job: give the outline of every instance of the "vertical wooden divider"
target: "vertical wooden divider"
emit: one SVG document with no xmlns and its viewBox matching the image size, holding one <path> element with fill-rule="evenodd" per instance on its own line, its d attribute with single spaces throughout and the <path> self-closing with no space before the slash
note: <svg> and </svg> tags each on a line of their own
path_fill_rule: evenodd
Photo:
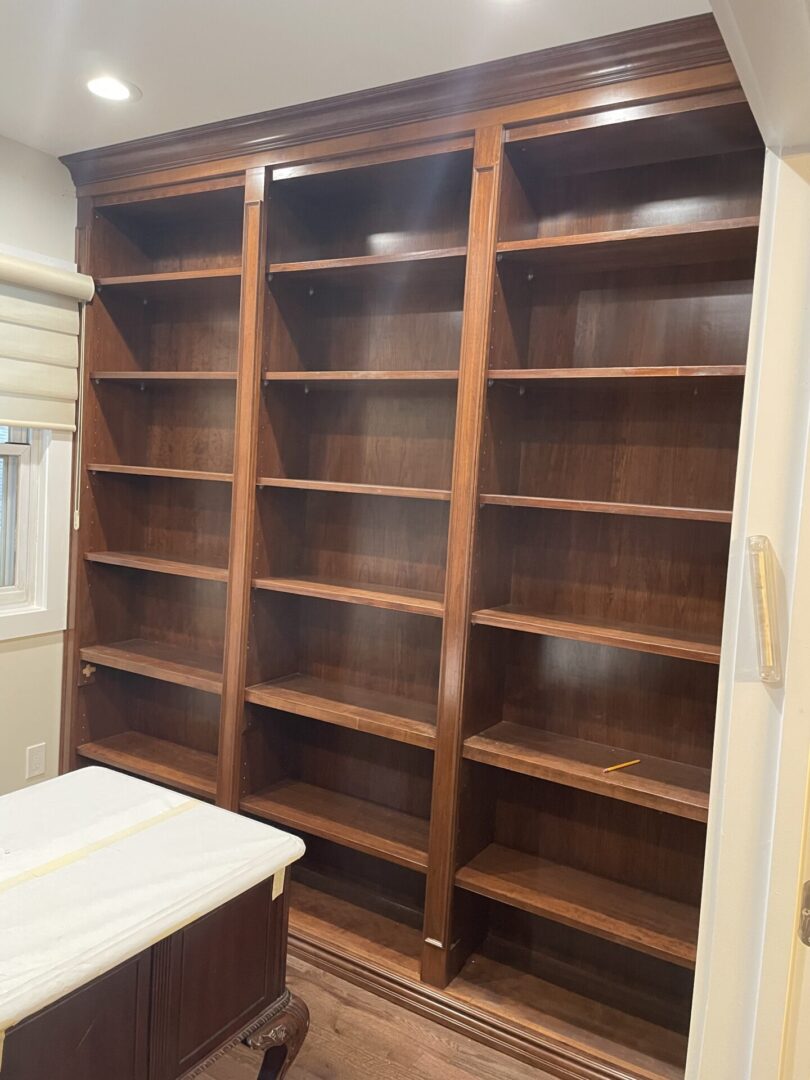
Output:
<svg viewBox="0 0 810 1080">
<path fill-rule="evenodd" d="M 266 257 L 266 171 L 264 167 L 248 169 L 246 175 L 240 309 L 239 349 L 229 556 L 229 579 L 226 617 L 219 741 L 217 804 L 236 811 L 239 804 L 245 679 L 246 673 L 248 618 L 251 599 L 253 526 L 255 514 L 259 403 L 261 380 L 263 289 Z"/>
<path fill-rule="evenodd" d="M 62 676 L 62 722 L 60 730 L 59 773 L 65 773 L 78 767 L 76 728 L 78 724 L 77 707 L 77 691 L 80 679 L 79 638 L 77 631 L 79 580 L 81 565 L 81 533 L 74 527 L 73 514 L 76 492 L 79 492 L 80 514 L 84 514 L 88 508 L 87 489 L 81 453 L 81 427 L 85 418 L 79 415 L 79 407 L 84 404 L 85 417 L 91 365 L 89 351 L 86 351 L 84 369 L 80 374 L 82 385 L 80 397 L 77 403 L 77 431 L 74 438 L 73 455 L 74 462 L 71 495 L 69 560 L 68 571 L 68 600 Z M 91 199 L 86 197 L 77 199 L 76 260 L 78 272 L 88 273 L 91 265 L 90 248 L 93 212 Z M 92 299 L 87 306 L 84 329 L 85 344 L 96 339 L 90 328 L 94 314 Z"/>
<path fill-rule="evenodd" d="M 501 168 L 503 153 L 503 126 L 497 125 L 477 130 L 475 141 L 457 409 L 449 528 L 444 629 L 437 718 L 437 737 L 435 754 L 422 964 L 422 980 L 439 987 L 446 985 L 464 962 L 462 943 L 453 939 L 453 897 L 462 736 L 462 703 L 469 635 L 473 554 L 478 495 L 478 479 L 491 326 L 491 309 L 495 269 Z"/>
</svg>

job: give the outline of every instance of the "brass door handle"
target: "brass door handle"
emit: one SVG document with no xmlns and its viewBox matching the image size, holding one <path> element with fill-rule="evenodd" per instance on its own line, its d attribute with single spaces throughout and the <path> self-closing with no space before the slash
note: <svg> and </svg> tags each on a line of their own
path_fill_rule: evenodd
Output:
<svg viewBox="0 0 810 1080">
<path fill-rule="evenodd" d="M 751 535 L 747 541 L 759 665 L 759 677 L 764 683 L 775 684 L 781 682 L 782 675 L 779 646 L 773 550 L 768 537 L 763 535 Z"/>
</svg>

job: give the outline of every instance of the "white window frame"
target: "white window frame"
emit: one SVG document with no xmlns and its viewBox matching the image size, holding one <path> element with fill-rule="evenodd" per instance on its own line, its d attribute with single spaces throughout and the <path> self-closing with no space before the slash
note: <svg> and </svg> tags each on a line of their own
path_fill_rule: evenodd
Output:
<svg viewBox="0 0 810 1080">
<path fill-rule="evenodd" d="M 11 546 L 15 562 L 13 583 L 0 586 L 0 611 L 24 602 L 32 592 L 31 571 L 32 554 L 31 550 L 33 518 L 31 506 L 31 456 L 35 436 L 24 429 L 29 440 L 25 443 L 12 441 L 0 444 L 0 457 L 15 461 L 16 492 L 10 505 L 11 514 L 4 514 L 3 531 L 8 535 L 13 533 L 13 542 Z"/>
<path fill-rule="evenodd" d="M 66 628 L 72 440 L 71 433 L 33 429 L 30 445 L 3 443 L 0 453 L 18 457 L 19 483 L 16 507 L 16 570 L 14 585 L 0 587 L 0 641 L 59 631 Z"/>
</svg>

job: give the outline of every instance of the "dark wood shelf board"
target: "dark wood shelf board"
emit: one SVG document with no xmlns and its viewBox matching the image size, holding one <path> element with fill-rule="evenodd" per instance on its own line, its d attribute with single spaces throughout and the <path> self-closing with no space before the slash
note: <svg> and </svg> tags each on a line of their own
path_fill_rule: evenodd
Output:
<svg viewBox="0 0 810 1080">
<path fill-rule="evenodd" d="M 655 226 L 600 232 L 534 238 L 526 240 L 504 241 L 496 245 L 499 259 L 520 260 L 539 265 L 582 268 L 588 271 L 634 266 L 675 265 L 685 263 L 753 258 L 756 248 L 759 221 L 755 216 L 728 220 L 694 222 L 687 225 Z"/>
<path fill-rule="evenodd" d="M 525 381 L 568 380 L 708 378 L 743 378 L 746 371 L 745 365 L 680 365 L 676 366 L 626 367 L 578 367 L 489 369 L 487 376 L 489 380 L 520 383 Z"/>
<path fill-rule="evenodd" d="M 290 934 L 323 943 L 363 962 L 377 965 L 402 977 L 419 982 L 422 944 L 422 935 L 420 931 L 334 895 L 325 893 L 294 880 L 290 884 Z"/>
<path fill-rule="evenodd" d="M 305 480 L 282 478 L 260 477 L 256 485 L 261 488 L 275 488 L 308 491 L 318 491 L 400 498 L 419 499 L 434 501 L 450 501 L 450 490 L 404 487 L 333 481 Z"/>
<path fill-rule="evenodd" d="M 100 288 L 154 285 L 202 281 L 223 278 L 237 278 L 241 276 L 241 265 L 232 267 L 214 267 L 207 269 L 203 269 L 111 276 L 97 278 L 97 284 Z"/>
<path fill-rule="evenodd" d="M 573 1067 L 572 1076 L 631 1078 L 635 1080 L 683 1080 L 687 1045 L 685 1036 L 565 989 L 539 977 L 479 953 L 474 953 L 444 993 L 464 1007 L 485 1012 L 510 1030 L 523 1029 L 533 1040 L 565 1046 L 571 1055 L 570 1062 L 561 1061 L 562 1075 L 568 1075 L 567 1065 Z M 586 1072 L 580 1071 L 584 1056 Z"/>
<path fill-rule="evenodd" d="M 199 371 L 191 370 L 175 371 L 161 370 L 157 371 L 94 371 L 91 376 L 94 382 L 104 381 L 141 383 L 145 385 L 168 383 L 201 382 L 235 382 L 237 378 L 237 371 Z"/>
<path fill-rule="evenodd" d="M 222 693 L 222 662 L 216 658 L 193 651 L 164 643 L 139 639 L 131 639 L 111 644 L 88 645 L 80 650 L 80 659 L 93 664 L 108 667 L 191 688 L 217 694 Z"/>
<path fill-rule="evenodd" d="M 217 771 L 217 759 L 215 755 L 134 731 L 130 731 L 80 745 L 77 750 L 80 757 L 107 765 L 144 778 L 206 798 L 214 798 L 216 793 Z"/>
<path fill-rule="evenodd" d="M 429 749 L 434 748 L 436 733 L 436 707 L 408 699 L 326 680 L 303 674 L 294 674 L 285 677 L 248 687 L 245 696 L 249 702 L 311 718 L 342 727 Z"/>
<path fill-rule="evenodd" d="M 259 589 L 305 596 L 441 618 L 444 610 L 443 599 L 436 594 L 390 587 L 377 588 L 323 580 L 307 577 L 254 578 L 254 587 Z"/>
<path fill-rule="evenodd" d="M 482 494 L 479 501 L 481 506 L 491 505 L 533 509 L 546 509 L 668 519 L 714 522 L 728 524 L 732 521 L 732 510 L 725 510 L 600 501 L 567 499 L 516 495 Z"/>
<path fill-rule="evenodd" d="M 442 381 L 458 382 L 459 370 L 432 370 L 424 369 L 418 370 L 404 369 L 402 370 L 354 370 L 332 371 L 325 370 L 309 371 L 265 371 L 262 376 L 266 382 L 303 383 L 316 382 L 320 384 L 357 384 L 381 382 L 421 382 Z"/>
<path fill-rule="evenodd" d="M 94 463 L 90 463 L 85 466 L 89 473 L 106 473 L 121 475 L 215 482 L 231 483 L 233 474 L 198 470 L 175 469 L 143 466 L 131 466 Z"/>
<path fill-rule="evenodd" d="M 285 780 L 260 793 L 246 796 L 239 805 L 243 811 L 294 829 L 298 829 L 417 871 L 426 872 L 429 823 L 425 820 L 358 798 L 295 780 Z"/>
<path fill-rule="evenodd" d="M 699 911 L 687 905 L 497 844 L 492 844 L 456 873 L 456 881 L 459 886 L 486 897 L 575 928 L 684 967 L 693 967 L 695 962 Z"/>
<path fill-rule="evenodd" d="M 446 260 L 461 260 L 466 258 L 466 247 L 452 247 L 419 251 L 374 255 L 360 255 L 352 257 L 333 258 L 272 263 L 268 267 L 268 274 L 274 276 L 280 274 L 318 274 L 357 270 L 371 270 L 419 262 L 434 262 Z"/>
<path fill-rule="evenodd" d="M 635 628 L 620 627 L 548 617 L 528 612 L 510 605 L 478 610 L 472 613 L 472 623 L 605 645 L 715 664 L 719 663 L 720 644 L 695 638 L 669 636 L 662 632 L 641 627 Z"/>
<path fill-rule="evenodd" d="M 708 814 L 710 770 L 637 753 L 633 751 L 567 737 L 548 731 L 508 722 L 501 722 L 465 740 L 463 753 L 465 758 L 697 821 L 706 822 Z M 606 773 L 604 768 L 641 757 L 640 765 Z"/>
<path fill-rule="evenodd" d="M 85 559 L 91 562 L 202 580 L 225 582 L 228 580 L 228 568 L 215 567 L 186 560 L 176 560 L 132 552 L 108 552 L 85 552 Z"/>
</svg>

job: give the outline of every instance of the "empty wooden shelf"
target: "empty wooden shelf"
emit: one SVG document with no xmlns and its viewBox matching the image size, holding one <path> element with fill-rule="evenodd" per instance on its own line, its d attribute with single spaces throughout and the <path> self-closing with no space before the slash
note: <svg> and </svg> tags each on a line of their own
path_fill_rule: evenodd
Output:
<svg viewBox="0 0 810 1080">
<path fill-rule="evenodd" d="M 608 768 L 636 759 L 636 752 L 579 739 L 574 739 L 552 732 L 508 722 L 501 722 L 465 740 L 464 755 L 468 759 L 553 781 L 699 821 L 705 821 L 708 815 L 709 769 L 653 757 L 645 756 L 631 768 L 608 772 Z"/>
<path fill-rule="evenodd" d="M 361 732 L 258 708 L 249 718 L 248 741 L 252 751 L 246 767 L 248 789 L 240 801 L 246 811 L 414 870 L 427 869 L 428 812 L 433 755 L 412 745 L 391 742 Z M 366 775 L 369 762 L 376 766 L 371 776 Z"/>
<path fill-rule="evenodd" d="M 737 379 L 657 379 L 635 380 L 528 382 L 526 392 L 517 396 L 513 387 L 500 381 L 489 390 L 485 433 L 487 453 L 483 476 L 485 493 L 683 508 L 685 518 L 692 511 L 731 513 L 743 383 Z"/>
<path fill-rule="evenodd" d="M 337 582 L 305 577 L 289 578 L 258 578 L 254 580 L 254 586 L 261 589 L 315 597 L 349 603 L 439 617 L 444 613 L 441 595 L 398 588 L 378 589 L 360 587 L 343 582 Z"/>
<path fill-rule="evenodd" d="M 82 739 L 76 750 L 80 756 L 207 798 L 216 796 L 220 700 L 217 694 L 134 673 L 116 666 L 97 666 L 94 672 L 82 674 L 84 709 L 82 721 Z"/>
<path fill-rule="evenodd" d="M 696 364 L 668 365 L 662 364 L 657 366 L 589 367 L 507 368 L 489 368 L 488 380 L 505 380 L 520 385 L 532 380 L 618 379 L 680 378 L 739 378 L 745 375 L 745 366 L 728 364 L 722 365 Z"/>
<path fill-rule="evenodd" d="M 713 522 L 659 519 L 487 506 L 481 514 L 474 622 L 561 636 L 713 662 L 718 660 L 725 586 L 725 568 L 729 539 L 727 526 Z"/>
<path fill-rule="evenodd" d="M 294 881 L 291 888 L 292 904 L 290 923 L 291 937 L 306 942 L 316 941 L 339 955 L 353 957 L 410 979 L 418 980 L 422 938 L 421 931 L 365 908 Z"/>
<path fill-rule="evenodd" d="M 339 260 L 388 261 L 422 255 L 430 258 L 438 251 L 454 255 L 465 246 L 471 184 L 471 154 L 468 149 L 451 153 L 432 153 L 355 169 L 349 168 L 323 173 L 301 170 L 295 175 L 283 175 L 274 182 L 273 191 L 276 208 L 270 220 L 268 264 L 271 270 L 285 264 L 331 262 Z M 422 194 L 427 187 L 432 197 L 426 201 Z"/>
<path fill-rule="evenodd" d="M 169 644 L 141 639 L 132 639 L 105 645 L 86 646 L 81 651 L 82 660 L 92 663 L 214 693 L 220 693 L 222 684 L 221 659 Z"/>
<path fill-rule="evenodd" d="M 510 604 L 494 608 L 475 610 L 472 615 L 472 623 L 531 633 L 569 638 L 573 640 L 610 645 L 668 656 L 697 660 L 708 663 L 719 663 L 720 642 L 696 638 L 673 636 L 644 627 L 593 621 L 577 621 L 552 618 L 515 605 Z"/>
<path fill-rule="evenodd" d="M 319 598 L 256 590 L 252 607 L 251 636 L 247 675 L 249 700 L 335 723 L 338 711 L 343 722 L 356 717 L 358 730 L 375 732 L 379 723 L 403 736 L 400 741 L 428 746 L 435 731 L 442 624 L 439 619 L 364 605 L 337 603 Z M 293 692 L 292 704 L 287 705 L 289 691 Z M 356 726 L 353 721 L 340 726 Z"/>
<path fill-rule="evenodd" d="M 97 421 L 89 435 L 86 452 L 88 461 L 102 464 L 195 471 L 230 473 L 233 466 L 233 447 L 235 412 L 235 383 L 221 380 L 184 383 L 147 381 L 142 384 L 135 382 L 102 381 L 93 385 L 94 409 Z"/>
<path fill-rule="evenodd" d="M 448 995 L 458 1002 L 491 1015 L 518 1044 L 540 1038 L 541 1042 L 560 1045 L 568 1051 L 563 1060 L 577 1061 L 585 1053 L 591 1066 L 608 1075 L 617 1069 L 644 1080 L 682 1080 L 687 1040 L 683 1033 L 670 1031 L 664 1023 L 653 1023 L 603 1002 L 595 1009 L 593 999 L 586 993 L 577 993 L 498 959 L 483 953 L 474 953 L 448 988 Z"/>
<path fill-rule="evenodd" d="M 243 798 L 240 804 L 243 810 L 295 829 L 301 829 L 412 869 L 425 869 L 427 865 L 427 822 L 370 802 L 296 781 L 283 781 L 268 790 Z"/>
<path fill-rule="evenodd" d="M 206 798 L 213 798 L 216 790 L 216 755 L 182 746 L 172 742 L 133 731 L 111 736 L 101 740 L 82 744 L 77 750 L 83 758 L 104 764 L 141 777 Z"/>
<path fill-rule="evenodd" d="M 135 382 L 144 384 L 149 383 L 180 383 L 194 381 L 232 381 L 236 379 L 236 372 L 220 371 L 104 371 L 94 373 L 94 381 Z"/>
<path fill-rule="evenodd" d="M 118 291 L 132 286 L 140 295 L 150 286 L 158 286 L 163 284 L 190 283 L 226 279 L 238 279 L 241 273 L 241 266 L 191 270 L 166 271 L 98 277 L 97 283 L 100 290 L 111 287 Z"/>
<path fill-rule="evenodd" d="M 462 246 L 443 248 L 386 253 L 388 254 L 350 256 L 322 259 L 310 259 L 298 261 L 270 263 L 268 271 L 271 276 L 278 274 L 290 274 L 323 275 L 348 270 L 369 270 L 400 266 L 405 263 L 450 259 L 457 260 L 465 257 L 466 251 Z"/>
<path fill-rule="evenodd" d="M 456 398 L 454 385 L 437 381 L 397 385 L 378 381 L 365 385 L 349 384 L 339 396 L 316 382 L 308 390 L 297 384 L 269 384 L 263 392 L 259 440 L 259 475 L 266 477 L 411 488 L 450 489 Z"/>
<path fill-rule="evenodd" d="M 456 881 L 462 887 L 537 915 L 559 921 L 660 958 L 686 966 L 694 966 L 697 936 L 697 909 L 622 885 L 493 843 L 457 872 Z"/>
<path fill-rule="evenodd" d="M 207 476 L 102 469 L 90 472 L 89 482 L 95 501 L 95 512 L 93 520 L 93 555 L 123 554 L 123 558 L 140 557 L 192 564 L 194 573 L 205 573 L 207 568 L 214 570 L 216 576 L 228 566 L 230 523 L 232 505 L 230 484 L 209 481 Z"/>
<path fill-rule="evenodd" d="M 69 159 L 79 175 L 79 263 L 101 286 L 87 309 L 82 451 L 66 668 L 63 768 L 96 759 L 304 834 L 308 852 L 292 875 L 291 922 L 294 947 L 307 958 L 570 1080 L 683 1080 L 689 1029 L 727 576 L 763 171 L 763 144 L 713 23 L 699 20 L 649 32 L 567 50 L 565 94 L 548 84 L 559 57 L 523 58 L 514 78 L 546 88 L 540 110 L 487 69 L 476 85 L 478 112 L 448 112 L 442 75 L 395 93 L 388 127 L 374 127 L 375 98 L 338 103 L 352 130 L 338 134 L 316 105 L 232 128 L 182 136 L 173 160 L 172 137 Z M 604 99 L 604 70 L 623 74 Z"/>
<path fill-rule="evenodd" d="M 224 643 L 226 587 L 223 581 L 188 575 L 156 573 L 98 561 L 85 563 L 83 594 L 88 609 L 81 660 L 93 663 L 212 692 L 220 689 Z"/>
<path fill-rule="evenodd" d="M 251 702 L 313 718 L 352 729 L 431 749 L 435 741 L 435 705 L 413 701 L 407 698 L 352 686 L 302 674 L 294 674 L 246 688 L 246 699 Z"/>
<path fill-rule="evenodd" d="M 227 568 L 216 567 L 197 562 L 183 561 L 134 552 L 99 551 L 101 552 L 86 552 L 85 557 L 88 561 L 176 576 L 215 581 L 227 581 L 228 575 Z"/>
<path fill-rule="evenodd" d="M 756 248 L 758 217 L 694 223 L 687 226 L 655 226 L 558 236 L 547 236 L 524 240 L 505 241 L 498 244 L 497 251 L 504 260 L 521 260 L 542 268 L 567 268 L 581 266 L 591 269 L 619 269 L 627 267 L 672 266 L 726 259 L 753 258 Z"/>
<path fill-rule="evenodd" d="M 232 479 L 232 473 L 216 472 L 201 470 L 171 469 L 166 468 L 141 466 L 114 465 L 91 462 L 87 464 L 87 471 L 92 474 L 99 473 L 108 473 L 122 475 L 143 476 L 187 480 L 199 480 L 230 483 Z"/>
<path fill-rule="evenodd" d="M 241 262 L 244 179 L 238 176 L 209 184 L 203 189 L 174 192 L 170 196 L 133 199 L 125 195 L 101 197 L 95 201 L 94 236 L 94 275 L 102 281 L 114 277 L 142 278 L 154 275 L 221 274 L 240 272 Z"/>
<path fill-rule="evenodd" d="M 367 494 L 380 496 L 431 500 L 450 502 L 450 490 L 355 483 L 305 480 L 284 478 L 261 477 L 258 482 L 258 487 L 272 487 L 298 490 L 327 491 L 351 494 Z"/>
<path fill-rule="evenodd" d="M 360 961 L 374 965 L 382 975 L 415 980 L 419 978 L 425 887 L 424 873 L 407 869 L 308 834 L 305 838 L 308 856 L 307 865 L 295 868 L 291 888 L 295 901 L 291 910 L 291 934 L 301 948 L 307 950 L 315 945 L 339 965 Z"/>
<path fill-rule="evenodd" d="M 341 384 L 346 382 L 427 381 L 435 380 L 450 381 L 458 380 L 458 370 L 403 369 L 397 370 L 323 371 L 319 370 L 307 371 L 268 371 L 263 374 L 267 382 L 312 382 Z"/>
<path fill-rule="evenodd" d="M 557 509 L 578 512 L 603 513 L 630 516 L 653 517 L 699 521 L 713 521 L 727 524 L 731 522 L 732 515 L 730 510 L 717 510 L 691 507 L 655 505 L 627 502 L 612 502 L 527 495 L 481 494 L 480 505 L 507 506 L 541 509 Z"/>
<path fill-rule="evenodd" d="M 135 380 L 236 378 L 241 277 L 229 273 L 212 275 L 205 273 L 188 276 L 164 276 L 133 280 L 111 287 L 103 286 L 94 301 L 92 320 L 97 348 L 97 359 L 92 373 L 94 381 L 128 377 Z"/>
</svg>

